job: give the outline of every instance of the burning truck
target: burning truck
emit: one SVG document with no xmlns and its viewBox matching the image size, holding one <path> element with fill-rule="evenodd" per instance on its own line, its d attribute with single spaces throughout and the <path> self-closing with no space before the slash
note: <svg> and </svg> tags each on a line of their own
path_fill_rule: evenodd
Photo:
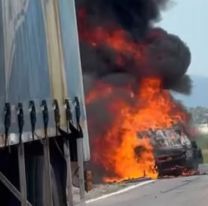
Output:
<svg viewBox="0 0 208 206">
<path fill-rule="evenodd" d="M 177 36 L 155 26 L 155 24 L 160 19 L 162 10 L 168 7 L 169 0 L 79 0 L 77 3 L 77 9 L 81 56 L 85 90 L 92 157 L 92 164 L 96 174 L 100 176 L 102 181 L 107 182 L 116 182 L 128 179 L 139 178 L 145 176 L 153 178 L 158 178 L 161 173 L 160 168 L 163 168 L 163 154 L 170 159 L 173 158 L 173 154 L 177 156 L 179 151 L 186 151 L 186 155 L 191 154 L 190 142 L 186 137 L 185 144 L 169 141 L 171 138 L 171 133 L 177 136 L 170 128 L 177 124 L 189 125 L 190 116 L 182 104 L 174 99 L 171 91 L 182 93 L 188 95 L 191 93 L 191 79 L 186 73 L 191 61 L 191 53 L 187 45 Z M 155 131 L 141 138 L 137 137 L 139 133 L 150 130 Z M 165 146 L 165 147 L 160 146 L 161 140 Z M 157 138 L 150 138 L 155 135 Z M 160 145 L 159 149 L 156 148 Z"/>
</svg>

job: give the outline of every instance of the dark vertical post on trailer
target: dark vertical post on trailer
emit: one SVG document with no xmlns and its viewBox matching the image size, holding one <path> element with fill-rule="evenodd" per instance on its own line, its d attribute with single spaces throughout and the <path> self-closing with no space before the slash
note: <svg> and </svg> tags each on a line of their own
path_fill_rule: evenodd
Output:
<svg viewBox="0 0 208 206">
<path fill-rule="evenodd" d="M 0 205 L 9 206 L 21 205 L 46 206 L 73 206 L 71 159 L 72 150 L 76 151 L 79 181 L 80 198 L 83 203 L 85 198 L 84 183 L 84 162 L 90 159 L 89 143 L 81 66 L 79 50 L 79 44 L 74 0 L 64 0 L 60 1 L 48 0 L 31 0 L 17 1 L 0 0 L 0 112 L 1 116 L 0 127 Z M 74 149 L 71 142 L 77 142 Z"/>
</svg>

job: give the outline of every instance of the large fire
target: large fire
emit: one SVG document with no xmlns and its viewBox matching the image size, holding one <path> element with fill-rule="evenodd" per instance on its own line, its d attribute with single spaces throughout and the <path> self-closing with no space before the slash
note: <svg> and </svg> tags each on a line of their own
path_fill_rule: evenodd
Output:
<svg viewBox="0 0 208 206">
<path fill-rule="evenodd" d="M 122 181 L 123 180 L 143 177 L 158 178 L 157 169 L 155 165 L 154 152 L 150 137 L 141 137 L 140 135 L 143 131 L 147 131 L 153 129 L 169 128 L 176 123 L 185 121 L 187 117 L 185 112 L 173 99 L 169 91 L 163 89 L 163 79 L 158 75 L 148 76 L 148 51 L 146 47 L 147 41 L 134 41 L 128 37 L 128 33 L 121 29 L 112 26 L 106 27 L 98 27 L 90 28 L 83 24 L 82 18 L 84 18 L 84 11 L 80 10 L 79 18 L 81 23 L 80 30 L 80 39 L 95 49 L 104 46 L 109 48 L 116 53 L 115 65 L 123 67 L 127 61 L 132 61 L 133 69 L 142 68 L 145 74 L 142 78 L 138 77 L 138 89 L 132 89 L 130 85 L 126 85 L 123 89 L 128 95 L 129 100 L 119 97 L 115 97 L 117 86 L 113 85 L 101 80 L 98 80 L 91 91 L 87 95 L 86 103 L 89 105 L 113 95 L 112 101 L 108 101 L 105 111 L 98 111 L 96 112 L 110 113 L 114 116 L 113 121 L 107 128 L 98 134 L 95 138 L 91 138 L 92 162 L 104 170 L 105 175 L 103 179 L 106 182 Z M 96 125 L 96 120 L 93 116 L 89 116 L 89 123 L 92 134 Z M 156 33 L 152 33 L 150 35 L 157 35 L 160 39 L 160 34 Z"/>
<path fill-rule="evenodd" d="M 116 117 L 111 127 L 100 137 L 92 139 L 92 161 L 96 164 L 102 166 L 105 170 L 107 175 L 104 179 L 104 181 L 109 182 L 142 177 L 146 177 L 157 178 L 157 170 L 155 166 L 154 152 L 149 137 L 140 137 L 139 133 L 150 129 L 167 128 L 174 124 L 185 120 L 186 116 L 178 107 L 173 100 L 169 92 L 161 89 L 161 80 L 157 78 L 147 78 L 149 79 L 144 79 L 137 94 L 133 95 L 129 93 L 129 98 L 136 98 L 138 101 L 133 107 L 126 102 L 120 99 L 108 105 L 108 111 L 102 111 L 105 112 L 112 112 Z M 106 96 L 113 92 L 113 88 L 106 84 L 106 88 L 103 83 L 102 86 L 95 87 L 95 90 L 91 91 L 87 99 L 88 104 Z"/>
</svg>

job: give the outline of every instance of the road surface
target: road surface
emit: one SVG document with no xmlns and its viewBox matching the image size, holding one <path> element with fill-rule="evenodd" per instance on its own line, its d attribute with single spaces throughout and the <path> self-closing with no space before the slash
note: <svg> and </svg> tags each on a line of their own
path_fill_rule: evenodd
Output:
<svg viewBox="0 0 208 206">
<path fill-rule="evenodd" d="M 183 177 L 176 178 L 157 180 L 156 182 L 143 186 L 142 186 L 130 191 L 104 199 L 93 202 L 86 204 L 89 206 L 137 206 L 141 205 L 150 206 L 208 206 L 208 175 L 201 175 L 203 176 Z"/>
</svg>

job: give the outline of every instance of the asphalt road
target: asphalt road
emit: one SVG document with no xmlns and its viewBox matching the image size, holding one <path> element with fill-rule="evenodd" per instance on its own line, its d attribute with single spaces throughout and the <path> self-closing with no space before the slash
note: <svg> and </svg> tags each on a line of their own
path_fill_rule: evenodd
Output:
<svg viewBox="0 0 208 206">
<path fill-rule="evenodd" d="M 208 175 L 200 175 L 202 176 L 183 177 L 167 179 L 158 180 L 155 182 L 135 189 L 119 195 L 114 196 L 101 200 L 86 204 L 89 206 L 137 206 L 141 205 L 150 206 L 208 206 Z"/>
</svg>

